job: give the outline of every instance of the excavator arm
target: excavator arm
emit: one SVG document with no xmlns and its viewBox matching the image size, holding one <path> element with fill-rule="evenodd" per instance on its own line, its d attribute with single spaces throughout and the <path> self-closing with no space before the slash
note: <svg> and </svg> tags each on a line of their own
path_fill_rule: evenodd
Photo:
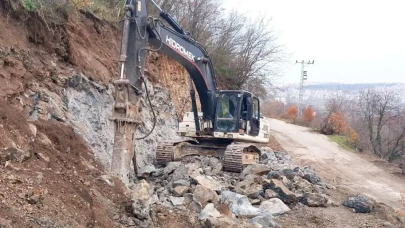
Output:
<svg viewBox="0 0 405 228">
<path fill-rule="evenodd" d="M 114 147 L 113 151 L 111 169 L 112 174 L 118 177 L 125 182 L 129 182 L 129 177 L 131 160 L 135 158 L 134 154 L 136 137 L 135 134 L 137 126 L 141 123 L 139 116 L 140 101 L 142 93 L 142 83 L 145 83 L 144 78 L 144 68 L 146 59 L 147 51 L 161 51 L 184 66 L 196 88 L 200 99 L 201 109 L 203 113 L 202 121 L 213 121 L 215 118 L 215 108 L 217 89 L 212 63 L 204 47 L 196 41 L 185 31 L 180 27 L 170 15 L 159 8 L 157 4 L 151 0 L 150 1 L 159 10 L 160 18 L 153 18 L 148 16 L 146 0 L 127 0 L 125 8 L 125 16 L 123 24 L 123 30 L 120 59 L 120 78 L 114 81 L 115 91 L 114 97 L 115 101 L 113 113 L 113 119 L 115 127 Z M 195 97 L 195 93 L 192 85 L 190 85 L 190 91 L 195 122 L 197 132 L 200 132 L 200 126 Z M 134 159 L 134 167 L 136 173 L 136 160 Z M 147 45 L 150 44 L 153 48 Z"/>
</svg>

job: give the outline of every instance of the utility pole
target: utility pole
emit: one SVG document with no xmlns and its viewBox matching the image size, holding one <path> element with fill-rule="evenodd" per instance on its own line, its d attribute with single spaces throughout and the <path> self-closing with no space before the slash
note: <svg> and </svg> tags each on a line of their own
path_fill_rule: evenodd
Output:
<svg viewBox="0 0 405 228">
<path fill-rule="evenodd" d="M 303 91 L 304 81 L 307 80 L 307 71 L 304 70 L 305 66 L 312 64 L 314 64 L 314 60 L 305 62 L 304 61 L 303 59 L 301 62 L 298 62 L 298 60 L 296 60 L 296 64 L 299 63 L 301 63 L 301 73 L 300 82 L 299 99 L 299 108 L 298 106 L 299 113 L 299 117 L 302 117 L 302 109 Z"/>
</svg>

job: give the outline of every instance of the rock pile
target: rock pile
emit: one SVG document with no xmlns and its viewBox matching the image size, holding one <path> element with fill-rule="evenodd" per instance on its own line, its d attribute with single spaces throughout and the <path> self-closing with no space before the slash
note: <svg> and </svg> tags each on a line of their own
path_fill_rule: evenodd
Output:
<svg viewBox="0 0 405 228">
<path fill-rule="evenodd" d="M 291 163 L 291 157 L 282 152 L 275 152 L 268 148 L 261 148 L 263 152 L 260 163 L 247 166 L 240 174 L 221 171 L 222 167 L 220 160 L 214 157 L 200 156 L 187 157 L 180 162 L 171 162 L 165 167 L 156 168 L 150 167 L 143 170 L 138 176 L 145 179 L 140 181 L 132 187 L 133 191 L 133 198 L 132 211 L 137 225 L 146 227 L 153 222 L 148 210 L 155 205 L 163 206 L 171 210 L 181 210 L 196 214 L 202 227 L 219 227 L 225 226 L 252 227 L 252 223 L 259 227 L 276 227 L 281 226 L 273 219 L 289 211 L 291 206 L 302 203 L 314 207 L 327 207 L 334 204 L 327 194 L 327 185 L 314 173 L 310 167 L 293 167 Z"/>
</svg>

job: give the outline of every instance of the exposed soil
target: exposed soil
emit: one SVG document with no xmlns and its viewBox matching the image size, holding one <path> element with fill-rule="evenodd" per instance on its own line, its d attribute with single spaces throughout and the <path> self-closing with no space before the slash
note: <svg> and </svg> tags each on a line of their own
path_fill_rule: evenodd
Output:
<svg viewBox="0 0 405 228">
<path fill-rule="evenodd" d="M 92 153 L 82 139 L 75 134 L 72 128 L 55 121 L 43 121 L 33 122 L 30 128 L 35 130 L 30 130 L 29 124 L 18 110 L 1 100 L 0 105 L 0 132 L 4 135 L 8 132 L 13 132 L 10 137 L 1 137 L 0 142 L 0 199 L 0 217 L 10 221 L 17 227 L 57 227 L 61 226 L 115 227 L 112 217 L 123 212 L 123 206 L 129 199 L 125 196 L 124 187 L 119 180 L 111 180 L 115 186 L 111 186 L 102 177 L 105 173 L 102 165 L 94 159 Z M 23 161 L 16 161 L 5 159 L 12 150 L 6 146 L 9 140 L 24 146 L 20 150 L 27 154 Z"/>
</svg>

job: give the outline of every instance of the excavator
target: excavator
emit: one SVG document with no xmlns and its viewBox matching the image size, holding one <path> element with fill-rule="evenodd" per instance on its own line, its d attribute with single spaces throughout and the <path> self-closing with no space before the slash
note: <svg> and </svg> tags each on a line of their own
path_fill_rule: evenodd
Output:
<svg viewBox="0 0 405 228">
<path fill-rule="evenodd" d="M 259 98 L 250 92 L 241 90 L 218 90 L 212 62 L 205 48 L 194 39 L 191 34 L 183 29 L 170 14 L 161 9 L 153 0 L 149 0 L 150 6 L 156 8 L 159 13 L 159 17 L 155 18 L 148 15 L 147 6 L 147 0 L 127 0 L 125 7 L 125 17 L 123 21 L 122 38 L 120 54 L 120 78 L 114 81 L 115 92 L 114 97 L 115 101 L 112 119 L 115 127 L 114 143 L 111 167 L 112 175 L 128 180 L 132 161 L 136 170 L 135 141 L 148 137 L 135 138 L 136 127 L 142 123 L 139 116 L 143 92 L 142 88 L 144 84 L 147 99 L 152 109 L 145 80 L 144 69 L 147 51 L 162 52 L 182 65 L 188 71 L 190 78 L 189 82 L 192 111 L 185 113 L 183 120 L 179 123 L 178 134 L 182 139 L 159 142 L 156 149 L 156 164 L 164 165 L 172 161 L 181 160 L 184 156 L 197 155 L 215 156 L 223 161 L 223 170 L 233 172 L 241 172 L 246 165 L 257 163 L 260 158 L 260 150 L 254 143 L 267 143 L 269 139 L 269 123 L 261 117 Z M 198 94 L 200 105 L 200 112 L 198 109 L 195 89 Z"/>
</svg>

